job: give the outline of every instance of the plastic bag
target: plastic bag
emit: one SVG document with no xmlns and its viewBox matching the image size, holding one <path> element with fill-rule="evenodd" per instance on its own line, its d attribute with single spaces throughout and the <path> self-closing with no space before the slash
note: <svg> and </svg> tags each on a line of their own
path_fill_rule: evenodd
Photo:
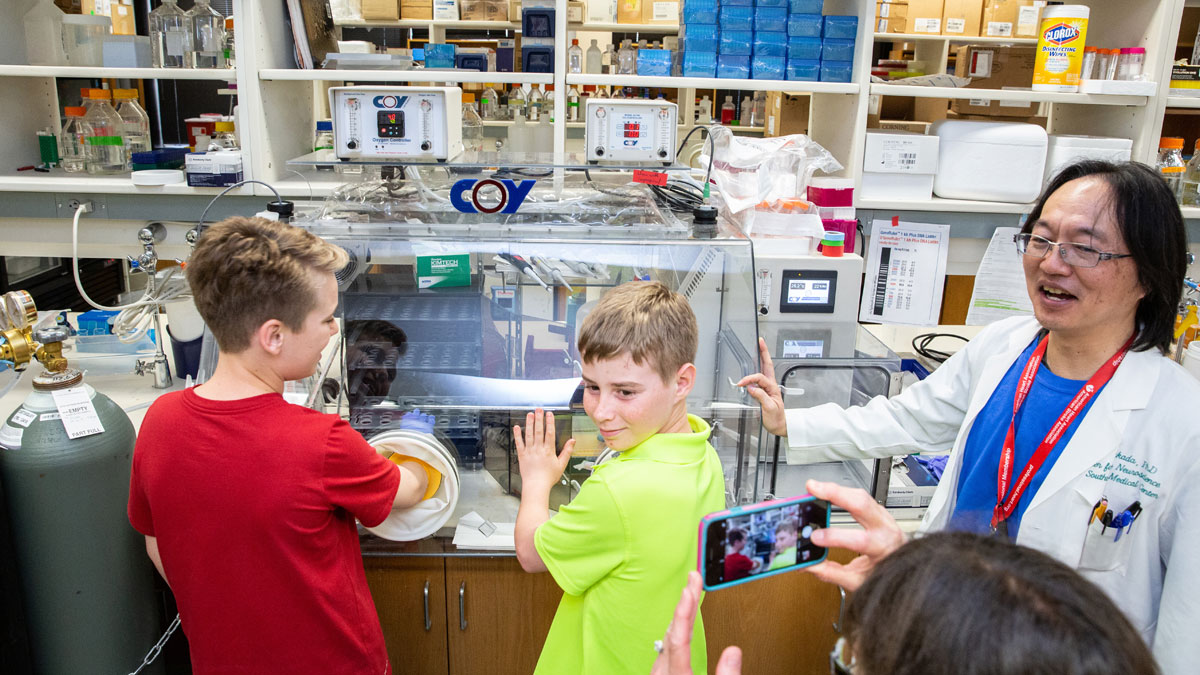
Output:
<svg viewBox="0 0 1200 675">
<path fill-rule="evenodd" d="M 712 163 L 711 177 L 720 191 L 719 207 L 724 217 L 738 225 L 744 232 L 749 233 L 753 230 L 754 206 L 761 203 L 802 197 L 813 174 L 819 170 L 829 173 L 840 171 L 843 167 L 829 151 L 803 134 L 768 138 L 736 137 L 729 128 L 718 125 L 709 126 L 715 159 Z"/>
</svg>

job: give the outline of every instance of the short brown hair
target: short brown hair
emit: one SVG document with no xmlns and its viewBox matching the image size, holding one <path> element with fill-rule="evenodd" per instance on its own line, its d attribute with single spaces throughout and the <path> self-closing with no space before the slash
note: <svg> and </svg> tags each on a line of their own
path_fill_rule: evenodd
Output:
<svg viewBox="0 0 1200 675">
<path fill-rule="evenodd" d="M 696 318 L 686 299 L 659 282 L 631 281 L 614 288 L 605 295 L 583 322 L 578 341 L 578 350 L 584 363 L 609 359 L 628 353 L 638 365 L 648 362 L 668 384 L 681 367 L 694 361 L 697 349 L 698 333 Z"/>
<path fill-rule="evenodd" d="M 344 250 L 301 228 L 262 218 L 231 217 L 204 230 L 185 269 L 197 309 L 223 351 L 236 354 L 249 347 L 253 332 L 266 321 L 278 319 L 291 330 L 300 330 L 307 315 L 315 309 L 317 300 L 311 272 L 336 272 L 348 263 L 348 255 Z"/>
</svg>

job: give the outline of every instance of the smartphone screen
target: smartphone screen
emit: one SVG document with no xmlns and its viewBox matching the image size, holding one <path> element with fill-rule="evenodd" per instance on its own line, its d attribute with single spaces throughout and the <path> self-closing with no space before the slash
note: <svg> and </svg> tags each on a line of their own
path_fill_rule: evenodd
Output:
<svg viewBox="0 0 1200 675">
<path fill-rule="evenodd" d="M 801 568 L 822 561 L 827 550 L 811 543 L 812 531 L 828 526 L 829 505 L 827 501 L 809 497 L 803 500 L 791 500 L 767 508 L 745 507 L 743 511 L 713 520 L 708 524 L 705 538 L 704 567 L 705 587 L 711 588 L 766 574 Z"/>
</svg>

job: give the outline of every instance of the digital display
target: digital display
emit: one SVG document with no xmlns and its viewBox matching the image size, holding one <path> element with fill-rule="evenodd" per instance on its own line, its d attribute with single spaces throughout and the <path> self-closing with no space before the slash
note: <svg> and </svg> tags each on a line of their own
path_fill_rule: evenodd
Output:
<svg viewBox="0 0 1200 675">
<path fill-rule="evenodd" d="M 811 340 L 785 339 L 783 343 L 782 358 L 822 358 L 824 355 L 824 340 Z"/>
<path fill-rule="evenodd" d="M 401 138 L 405 136 L 404 113 L 398 110 L 380 110 L 377 115 L 377 120 L 378 136 L 381 138 Z"/>
<path fill-rule="evenodd" d="M 787 300 L 788 304 L 823 304 L 829 302 L 830 281 L 826 280 L 815 280 L 793 279 L 788 281 L 788 293 Z"/>
<path fill-rule="evenodd" d="M 709 585 L 726 583 L 772 571 L 808 565 L 821 559 L 826 550 L 811 543 L 811 535 L 816 529 L 824 527 L 828 521 L 828 502 L 814 499 L 798 503 L 794 501 L 780 506 L 720 520 L 710 524 L 706 535 L 705 576 Z"/>
</svg>

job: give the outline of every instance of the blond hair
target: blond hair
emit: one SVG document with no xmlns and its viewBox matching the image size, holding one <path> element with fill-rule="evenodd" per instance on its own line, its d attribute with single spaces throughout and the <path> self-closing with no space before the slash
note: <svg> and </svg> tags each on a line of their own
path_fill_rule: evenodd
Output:
<svg viewBox="0 0 1200 675">
<path fill-rule="evenodd" d="M 797 520 L 793 518 L 787 518 L 780 521 L 775 528 L 775 533 L 777 534 L 783 531 L 789 531 L 794 534 L 799 535 L 799 525 Z"/>
<path fill-rule="evenodd" d="M 265 322 L 276 318 L 293 331 L 301 331 L 305 318 L 316 308 L 317 299 L 312 272 L 333 273 L 347 265 L 348 255 L 344 250 L 301 228 L 262 218 L 231 217 L 205 229 L 187 265 L 187 275 L 197 309 L 216 339 L 221 350 L 230 353 L 242 352 L 250 345 L 253 333 Z"/>
<path fill-rule="evenodd" d="M 697 349 L 698 333 L 696 318 L 686 299 L 659 282 L 631 281 L 615 288 L 605 294 L 582 324 L 577 347 L 584 363 L 609 359 L 628 353 L 636 364 L 649 363 L 666 383 L 670 383 L 681 367 L 694 361 Z"/>
</svg>

